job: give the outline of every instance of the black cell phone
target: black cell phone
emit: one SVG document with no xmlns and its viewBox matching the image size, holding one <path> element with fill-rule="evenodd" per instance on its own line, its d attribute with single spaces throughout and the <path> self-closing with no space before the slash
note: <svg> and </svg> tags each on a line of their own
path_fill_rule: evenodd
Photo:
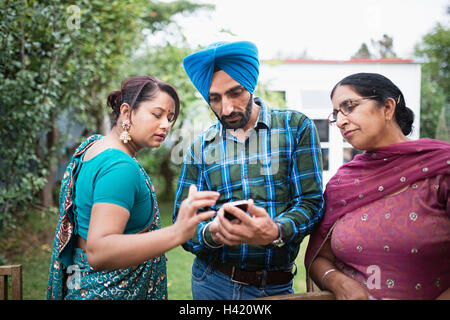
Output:
<svg viewBox="0 0 450 320">
<path fill-rule="evenodd" d="M 241 200 L 237 201 L 227 203 L 236 207 L 246 212 L 248 208 L 248 200 Z M 225 211 L 224 214 L 225 218 L 226 218 L 231 221 L 232 220 L 237 219 L 233 214 L 227 211 Z"/>
</svg>

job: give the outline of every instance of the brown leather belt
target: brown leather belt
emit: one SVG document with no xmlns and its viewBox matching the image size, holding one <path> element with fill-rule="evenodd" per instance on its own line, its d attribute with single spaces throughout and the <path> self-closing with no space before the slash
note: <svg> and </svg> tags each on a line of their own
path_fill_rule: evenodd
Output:
<svg viewBox="0 0 450 320">
<path fill-rule="evenodd" d="M 233 266 L 218 263 L 214 263 L 211 267 L 230 277 L 230 280 L 235 283 L 246 285 L 261 286 L 265 283 L 266 285 L 285 284 L 289 282 L 294 276 L 290 270 L 264 271 L 265 270 L 255 271 L 249 271 L 240 269 Z"/>
</svg>

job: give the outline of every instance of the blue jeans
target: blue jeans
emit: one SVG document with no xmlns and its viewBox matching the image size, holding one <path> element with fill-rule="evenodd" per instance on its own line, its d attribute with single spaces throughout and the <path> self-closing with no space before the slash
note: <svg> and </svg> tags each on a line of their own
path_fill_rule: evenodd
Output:
<svg viewBox="0 0 450 320">
<path fill-rule="evenodd" d="M 194 300 L 233 300 L 250 299 L 278 295 L 293 294 L 294 292 L 292 287 L 293 281 L 286 283 L 287 284 L 258 286 L 246 285 L 232 282 L 228 276 L 214 269 L 202 260 L 195 258 L 192 268 L 192 276 L 191 281 L 192 295 Z"/>
</svg>

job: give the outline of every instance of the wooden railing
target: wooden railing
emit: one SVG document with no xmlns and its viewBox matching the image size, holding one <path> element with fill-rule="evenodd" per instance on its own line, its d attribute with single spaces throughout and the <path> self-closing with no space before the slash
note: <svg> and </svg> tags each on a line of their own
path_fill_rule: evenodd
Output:
<svg viewBox="0 0 450 320">
<path fill-rule="evenodd" d="M 335 300 L 335 298 L 334 294 L 328 291 L 320 291 L 316 292 L 312 292 L 304 293 L 292 294 L 284 295 L 272 296 L 256 299 L 259 300 Z"/>
<path fill-rule="evenodd" d="M 11 296 L 13 300 L 22 300 L 22 265 L 9 265 L 5 266 L 0 266 L 0 300 L 8 300 L 8 276 L 12 277 L 11 278 L 11 290 L 12 292 Z"/>
</svg>

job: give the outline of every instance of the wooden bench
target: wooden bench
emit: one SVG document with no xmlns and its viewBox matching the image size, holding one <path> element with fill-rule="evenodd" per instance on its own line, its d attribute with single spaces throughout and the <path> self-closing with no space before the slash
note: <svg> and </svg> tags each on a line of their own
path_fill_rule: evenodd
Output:
<svg viewBox="0 0 450 320">
<path fill-rule="evenodd" d="M 334 294 L 328 291 L 320 291 L 318 292 L 312 292 L 304 293 L 292 294 L 284 295 L 272 296 L 261 298 L 256 299 L 258 300 L 335 300 L 335 298 Z"/>
<path fill-rule="evenodd" d="M 13 300 L 22 300 L 22 265 L 9 265 L 5 266 L 0 266 L 0 300 L 8 300 L 8 276 L 12 277 L 11 278 L 11 286 L 12 292 L 11 296 Z"/>
</svg>

